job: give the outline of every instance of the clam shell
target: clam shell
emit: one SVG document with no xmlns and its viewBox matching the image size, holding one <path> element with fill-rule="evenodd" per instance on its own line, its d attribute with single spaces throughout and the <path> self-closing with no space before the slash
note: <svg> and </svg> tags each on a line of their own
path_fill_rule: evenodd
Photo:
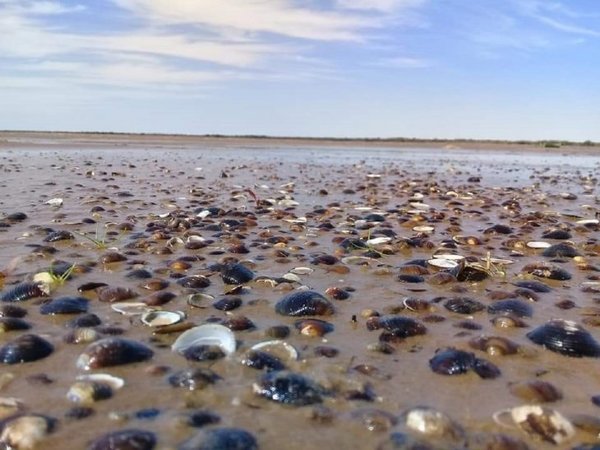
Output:
<svg viewBox="0 0 600 450">
<path fill-rule="evenodd" d="M 285 360 L 291 361 L 295 361 L 299 358 L 299 354 L 295 347 L 287 342 L 282 340 L 271 340 L 267 341 L 264 341 L 256 344 L 251 347 L 251 350 L 258 351 L 263 351 L 272 354 Z"/>
<path fill-rule="evenodd" d="M 233 354 L 236 349 L 236 341 L 234 333 L 228 328 L 219 324 L 205 324 L 190 329 L 181 334 L 176 340 L 171 347 L 173 351 L 178 353 L 183 354 L 191 348 L 196 346 L 211 345 L 217 346 L 227 355 Z"/>
<path fill-rule="evenodd" d="M 501 425 L 515 425 L 528 435 L 556 445 L 560 444 L 572 438 L 575 434 L 575 429 L 570 421 L 557 411 L 549 408 L 537 405 L 523 405 L 514 408 L 500 411 L 494 414 L 494 420 Z"/>
<path fill-rule="evenodd" d="M 561 319 L 554 319 L 526 334 L 532 342 L 543 346 L 549 350 L 568 356 L 575 357 L 600 357 L 600 345 L 589 332 L 575 322 Z"/>
<path fill-rule="evenodd" d="M 145 325 L 153 327 L 157 327 L 175 324 L 181 321 L 185 318 L 185 313 L 178 311 L 148 311 L 141 315 L 141 320 Z"/>
<path fill-rule="evenodd" d="M 459 264 L 456 260 L 441 258 L 434 258 L 427 261 L 428 265 L 442 269 L 452 269 L 456 268 Z"/>
</svg>

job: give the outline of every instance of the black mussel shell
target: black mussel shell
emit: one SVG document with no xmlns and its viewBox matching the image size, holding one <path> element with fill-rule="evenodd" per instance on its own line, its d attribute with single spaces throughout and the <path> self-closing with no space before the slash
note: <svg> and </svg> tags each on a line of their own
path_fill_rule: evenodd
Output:
<svg viewBox="0 0 600 450">
<path fill-rule="evenodd" d="M 18 302 L 27 300 L 39 297 L 43 297 L 47 296 L 46 292 L 42 288 L 40 284 L 33 282 L 24 282 L 18 284 L 3 292 L 0 296 L 0 301 L 5 302 Z"/>
<path fill-rule="evenodd" d="M 123 338 L 111 337 L 99 340 L 91 344 L 87 348 L 79 357 L 77 361 L 77 367 L 85 370 L 120 365 L 144 361 L 150 359 L 153 355 L 153 351 L 141 343 L 133 340 Z"/>
<path fill-rule="evenodd" d="M 437 351 L 435 355 L 429 362 L 430 368 L 436 373 L 444 375 L 457 375 L 466 373 L 470 370 L 475 371 L 480 377 L 485 379 L 490 378 L 495 378 L 500 375 L 499 369 L 493 364 L 482 358 L 478 358 L 472 353 L 452 348 L 447 348 Z"/>
<path fill-rule="evenodd" d="M 226 356 L 222 349 L 217 345 L 197 345 L 186 348 L 181 354 L 188 360 L 193 361 L 213 361 L 222 358 Z"/>
<path fill-rule="evenodd" d="M 56 231 L 52 232 L 46 236 L 43 240 L 45 242 L 55 242 L 65 240 L 70 240 L 74 239 L 74 235 L 70 232 L 65 230 L 59 230 L 61 231 Z"/>
<path fill-rule="evenodd" d="M 177 284 L 181 286 L 186 288 L 197 289 L 201 289 L 210 286 L 210 279 L 204 276 L 200 275 L 191 275 L 193 276 L 188 276 L 177 280 Z"/>
<path fill-rule="evenodd" d="M 239 263 L 234 263 L 236 264 L 225 265 L 221 267 L 221 277 L 224 283 L 230 285 L 237 285 L 246 283 L 254 279 L 255 275 L 253 271 L 249 269 L 245 266 Z"/>
<path fill-rule="evenodd" d="M 96 289 L 99 301 L 111 303 L 123 301 L 131 299 L 137 296 L 137 293 L 129 288 L 122 287 L 116 286 L 103 286 Z"/>
<path fill-rule="evenodd" d="M 415 319 L 409 317 L 389 315 L 377 318 L 377 327 L 384 330 L 378 339 L 383 342 L 397 342 L 409 337 L 426 334 L 427 328 L 420 322 Z"/>
<path fill-rule="evenodd" d="M 194 369 L 188 369 L 179 371 L 174 373 L 167 378 L 169 384 L 174 387 L 187 389 L 191 391 L 204 389 L 208 385 L 213 384 L 222 378 L 211 370 L 203 368 L 196 368 Z"/>
<path fill-rule="evenodd" d="M 27 316 L 27 310 L 19 306 L 12 304 L 5 304 L 0 306 L 0 317 L 6 317 L 21 318 Z"/>
<path fill-rule="evenodd" d="M 484 304 L 476 300 L 471 299 L 466 297 L 457 297 L 448 299 L 444 304 L 444 307 L 448 310 L 455 313 L 461 314 L 465 314 L 469 315 L 481 311 L 485 308 Z"/>
<path fill-rule="evenodd" d="M 200 428 L 205 426 L 219 423 L 221 421 L 221 417 L 215 413 L 205 410 L 195 410 L 186 414 L 186 424 L 191 427 Z"/>
<path fill-rule="evenodd" d="M 82 297 L 70 297 L 61 297 L 44 304 L 40 308 L 40 313 L 44 315 L 67 314 L 78 314 L 87 312 L 88 308 L 89 300 Z"/>
<path fill-rule="evenodd" d="M 554 319 L 526 334 L 532 342 L 543 346 L 549 350 L 568 356 L 575 357 L 600 357 L 600 345 L 589 332 L 575 322 L 559 319 Z"/>
<path fill-rule="evenodd" d="M 68 328 L 73 328 L 94 327 L 99 325 L 102 323 L 100 318 L 96 314 L 91 313 L 87 314 L 84 314 L 76 317 L 71 320 L 64 325 Z"/>
<path fill-rule="evenodd" d="M 215 301 L 212 306 L 218 310 L 223 311 L 230 311 L 239 308 L 242 304 L 241 298 L 233 296 L 233 297 L 229 296 L 225 296 Z"/>
<path fill-rule="evenodd" d="M 273 371 L 284 370 L 285 366 L 280 359 L 275 356 L 263 351 L 255 350 L 251 350 L 242 358 L 241 363 L 244 365 L 255 369 L 262 370 Z"/>
<path fill-rule="evenodd" d="M 457 280 L 461 282 L 478 282 L 482 281 L 486 279 L 490 276 L 489 272 L 483 268 L 475 265 L 460 265 L 451 271 L 452 274 L 455 275 Z"/>
<path fill-rule="evenodd" d="M 542 238 L 546 239 L 550 239 L 563 240 L 570 239 L 572 236 L 570 232 L 566 230 L 562 229 L 550 229 L 542 234 Z"/>
<path fill-rule="evenodd" d="M 325 389 L 303 375 L 287 371 L 274 371 L 265 373 L 253 387 L 255 393 L 270 400 L 281 403 L 297 406 L 303 406 L 322 402 L 323 396 L 328 393 Z"/>
<path fill-rule="evenodd" d="M 557 258 L 573 258 L 577 256 L 580 256 L 580 252 L 576 248 L 569 244 L 562 242 L 551 246 L 545 249 L 542 254 L 544 257 Z"/>
<path fill-rule="evenodd" d="M 542 282 L 534 280 L 524 280 L 513 283 L 514 285 L 520 287 L 528 289 L 538 293 L 545 293 L 549 292 L 553 289 Z"/>
<path fill-rule="evenodd" d="M 128 278 L 137 279 L 149 279 L 153 277 L 153 273 L 146 269 L 135 269 L 124 275 Z"/>
<path fill-rule="evenodd" d="M 519 317 L 532 317 L 533 313 L 533 308 L 527 303 L 523 301 L 515 299 L 498 300 L 489 305 L 487 309 L 488 313 L 496 315 L 498 314 L 505 315 L 513 315 Z"/>
<path fill-rule="evenodd" d="M 302 291 L 295 291 L 283 297 L 275 306 L 275 310 L 278 314 L 290 316 L 327 315 L 334 314 L 334 307 L 325 297 L 314 291 L 304 290 Z"/>
<path fill-rule="evenodd" d="M 401 274 L 397 276 L 397 281 L 405 283 L 421 283 L 425 281 L 424 277 L 419 275 L 405 274 Z"/>
<path fill-rule="evenodd" d="M 54 349 L 51 343 L 36 335 L 30 334 L 25 334 L 6 344 L 0 348 L 0 362 L 7 364 L 15 364 L 34 361 L 47 357 L 53 352 Z"/>
<path fill-rule="evenodd" d="M 484 234 L 509 234 L 513 233 L 513 231 L 509 226 L 501 224 L 496 224 L 484 230 Z"/>
<path fill-rule="evenodd" d="M 555 265 L 539 264 L 531 264 L 524 267 L 523 270 L 528 273 L 537 277 L 555 280 L 563 281 L 570 280 L 572 277 L 570 273 L 564 269 L 560 267 Z"/>
<path fill-rule="evenodd" d="M 203 430 L 196 435 L 187 440 L 178 446 L 177 450 L 258 450 L 258 444 L 255 437 L 247 431 L 239 428 L 213 428 L 211 429 Z"/>
<path fill-rule="evenodd" d="M 15 331 L 20 331 L 30 329 L 31 325 L 23 319 L 14 317 L 0 317 L 0 333 L 4 332 Z"/>
<path fill-rule="evenodd" d="M 98 438 L 89 444 L 88 450 L 150 450 L 154 449 L 157 440 L 155 434 L 149 431 L 138 429 L 125 429 L 117 431 L 110 432 Z"/>
<path fill-rule="evenodd" d="M 98 289 L 98 288 L 108 286 L 107 283 L 101 282 L 88 282 L 83 284 L 78 287 L 78 292 L 82 293 Z"/>
</svg>

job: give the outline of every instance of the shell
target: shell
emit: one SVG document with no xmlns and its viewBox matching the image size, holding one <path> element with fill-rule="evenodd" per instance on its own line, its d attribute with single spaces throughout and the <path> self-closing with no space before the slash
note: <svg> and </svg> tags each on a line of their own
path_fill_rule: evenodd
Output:
<svg viewBox="0 0 600 450">
<path fill-rule="evenodd" d="M 30 329 L 31 325 L 22 319 L 14 317 L 0 317 L 0 333 L 3 333 L 13 331 L 20 331 Z"/>
<path fill-rule="evenodd" d="M 7 364 L 16 364 L 26 362 L 30 362 L 42 359 L 48 356 L 54 351 L 54 347 L 46 340 L 34 334 L 25 334 L 6 344 L 0 348 L 0 362 Z"/>
<path fill-rule="evenodd" d="M 113 286 L 104 286 L 96 289 L 97 294 L 98 298 L 101 302 L 107 302 L 111 303 L 118 302 L 122 302 L 128 300 L 137 296 L 137 293 L 128 288 Z"/>
<path fill-rule="evenodd" d="M 542 282 L 535 280 L 524 280 L 513 283 L 515 284 L 513 285 L 523 288 L 529 289 L 537 293 L 544 293 L 551 292 L 552 288 Z"/>
<path fill-rule="evenodd" d="M 543 278 L 562 281 L 570 280 L 572 278 L 571 274 L 561 267 L 554 265 L 547 264 L 543 263 L 532 263 L 534 264 L 529 264 L 524 267 L 523 270 L 525 272 L 538 277 Z"/>
<path fill-rule="evenodd" d="M 69 314 L 77 314 L 86 313 L 88 309 L 89 300 L 82 297 L 73 297 L 70 296 L 66 297 L 62 297 L 55 299 L 43 304 L 40 308 L 40 313 L 44 315 Z"/>
<path fill-rule="evenodd" d="M 295 406 L 303 406 L 322 402 L 323 396 L 327 394 L 325 389 L 303 375 L 287 371 L 266 372 L 258 382 L 253 384 L 253 391 L 258 395 L 273 401 Z"/>
<path fill-rule="evenodd" d="M 230 311 L 239 308 L 242 304 L 241 298 L 233 296 L 225 296 L 220 299 L 215 301 L 212 305 L 215 309 L 222 311 Z"/>
<path fill-rule="evenodd" d="M 283 315 L 292 316 L 325 315 L 330 315 L 334 313 L 334 307 L 325 297 L 315 291 L 305 290 L 301 290 L 292 292 L 279 300 L 275 307 L 275 311 L 279 314 Z"/>
<path fill-rule="evenodd" d="M 174 373 L 167 378 L 168 383 L 172 386 L 178 388 L 185 388 L 191 391 L 204 389 L 208 385 L 213 384 L 222 378 L 210 369 L 200 368 L 196 368 L 194 369 L 188 369 L 179 371 Z"/>
<path fill-rule="evenodd" d="M 74 239 L 74 235 L 70 232 L 65 230 L 58 230 L 60 231 L 56 231 L 52 232 L 46 236 L 43 240 L 45 242 L 56 242 L 66 240 L 72 240 Z"/>
<path fill-rule="evenodd" d="M 332 332 L 334 328 L 333 324 L 322 320 L 316 319 L 301 319 L 294 323 L 295 328 L 299 330 L 302 335 L 314 337 L 321 337 L 328 333 Z"/>
<path fill-rule="evenodd" d="M 383 342 L 400 342 L 405 338 L 427 334 L 427 329 L 422 323 L 415 319 L 408 317 L 392 315 L 387 315 L 389 316 L 374 317 L 367 322 L 367 327 L 370 329 L 384 329 L 379 338 L 379 340 Z"/>
<path fill-rule="evenodd" d="M 472 353 L 452 348 L 445 348 L 447 349 L 438 350 L 433 358 L 429 360 L 430 368 L 436 373 L 444 375 L 457 375 L 466 373 L 471 370 L 475 371 L 481 378 L 488 379 L 497 378 L 500 374 L 500 370 L 494 365 L 486 360 L 478 358 Z"/>
<path fill-rule="evenodd" d="M 181 286 L 186 288 L 197 289 L 201 289 L 210 286 L 211 282 L 207 277 L 200 275 L 194 275 L 182 278 L 177 280 L 177 284 Z"/>
<path fill-rule="evenodd" d="M 483 310 L 485 308 L 484 304 L 476 300 L 471 299 L 467 297 L 456 297 L 448 299 L 444 304 L 444 307 L 448 310 L 455 313 L 460 314 L 465 314 L 469 315 Z"/>
<path fill-rule="evenodd" d="M 89 405 L 99 400 L 103 400 L 111 398 L 113 394 L 113 391 L 110 385 L 104 383 L 92 381 L 78 381 L 72 385 L 66 395 L 68 400 L 74 403 Z"/>
<path fill-rule="evenodd" d="M 213 428 L 211 429 L 203 430 L 196 435 L 185 441 L 178 446 L 178 450 L 258 450 L 258 444 L 255 437 L 247 431 L 239 428 Z"/>
<path fill-rule="evenodd" d="M 540 380 L 531 380 L 533 381 L 528 381 L 509 384 L 509 390 L 511 394 L 524 400 L 530 402 L 540 403 L 549 402 L 554 402 L 562 399 L 563 396 L 560 390 L 550 383 Z"/>
<path fill-rule="evenodd" d="M 470 346 L 475 349 L 484 351 L 491 356 L 501 356 L 515 354 L 519 352 L 519 345 L 504 337 L 492 336 L 480 336 L 469 341 Z"/>
<path fill-rule="evenodd" d="M 569 258 L 573 258 L 582 255 L 576 248 L 569 244 L 565 242 L 561 242 L 561 243 L 553 245 L 545 249 L 541 256 L 545 256 L 543 257 L 558 258 L 564 257 Z"/>
<path fill-rule="evenodd" d="M 150 311 L 152 311 L 147 304 L 142 302 L 117 302 L 112 304 L 111 305 L 111 309 L 121 314 L 128 316 L 137 315 L 141 315 Z"/>
<path fill-rule="evenodd" d="M 500 424 L 507 424 L 511 422 L 528 435 L 556 445 L 560 444 L 572 438 L 575 434 L 575 430 L 571 422 L 558 412 L 546 407 L 535 405 L 523 405 L 510 409 L 500 411 L 494 414 L 494 420 Z"/>
<path fill-rule="evenodd" d="M 153 327 L 158 327 L 162 326 L 171 325 L 180 322 L 185 318 L 185 314 L 179 311 L 149 311 L 142 314 L 140 319 L 145 325 Z"/>
<path fill-rule="evenodd" d="M 275 371 L 280 370 L 285 370 L 285 366 L 279 358 L 265 351 L 255 350 L 249 350 L 240 361 L 244 365 L 259 370 Z"/>
<path fill-rule="evenodd" d="M 549 350 L 568 356 L 575 357 L 600 357 L 600 345 L 592 336 L 589 332 L 575 322 L 559 319 L 549 321 L 545 324 L 527 333 L 527 337 L 533 342 L 543 346 Z"/>
<path fill-rule="evenodd" d="M 181 334 L 176 340 L 171 347 L 173 351 L 184 355 L 190 348 L 202 346 L 218 346 L 226 356 L 234 353 L 236 349 L 236 341 L 234 333 L 228 328 L 219 324 L 206 324 L 189 329 Z"/>
<path fill-rule="evenodd" d="M 299 354 L 296 348 L 292 345 L 282 340 L 277 339 L 275 340 L 263 341 L 252 346 L 251 349 L 253 351 L 263 351 L 273 355 L 283 360 L 290 361 L 294 361 L 299 358 Z"/>
<path fill-rule="evenodd" d="M 147 430 L 135 429 L 122 429 L 124 430 L 115 431 L 107 433 L 92 441 L 87 450 L 152 450 L 155 448 L 157 440 L 155 434 Z"/>
<path fill-rule="evenodd" d="M 11 449 L 26 450 L 31 450 L 39 447 L 48 434 L 53 433 L 57 421 L 53 418 L 37 414 L 28 414 L 24 415 L 19 415 L 10 417 L 0 423 L 2 430 L 0 437 L 0 443 Z"/>
<path fill-rule="evenodd" d="M 23 282 L 25 283 L 20 283 L 5 291 L 0 296 L 0 302 L 19 302 L 41 297 L 46 297 L 49 293 L 48 287 L 39 283 L 31 282 Z"/>
<path fill-rule="evenodd" d="M 514 299 L 508 299 L 496 301 L 488 306 L 487 310 L 489 314 L 513 315 L 517 317 L 532 317 L 533 313 L 532 307 L 527 303 L 520 300 Z"/>
<path fill-rule="evenodd" d="M 408 429 L 423 436 L 440 438 L 446 441 L 454 441 L 464 438 L 464 430 L 446 414 L 440 411 L 427 407 L 416 407 L 407 411 L 402 414 L 402 419 Z"/>
<path fill-rule="evenodd" d="M 246 283 L 252 280 L 255 276 L 254 272 L 249 269 L 245 266 L 239 263 L 234 264 L 222 266 L 220 270 L 222 279 L 225 284 L 232 285 L 238 285 Z"/>
<path fill-rule="evenodd" d="M 120 365 L 144 361 L 152 358 L 154 352 L 149 348 L 139 342 L 123 338 L 112 337 L 99 340 L 91 344 L 87 348 L 78 358 L 76 364 L 79 369 L 86 370 Z"/>
</svg>

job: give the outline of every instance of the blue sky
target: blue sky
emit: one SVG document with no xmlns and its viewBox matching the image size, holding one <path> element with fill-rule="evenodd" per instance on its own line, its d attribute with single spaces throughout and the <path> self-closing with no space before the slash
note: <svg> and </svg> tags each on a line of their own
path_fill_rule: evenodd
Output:
<svg viewBox="0 0 600 450">
<path fill-rule="evenodd" d="M 62 1 L 0 0 L 0 129 L 292 135 L 299 136 L 459 138 L 502 139 L 559 139 L 600 141 L 600 0 L 116 0 Z"/>
</svg>

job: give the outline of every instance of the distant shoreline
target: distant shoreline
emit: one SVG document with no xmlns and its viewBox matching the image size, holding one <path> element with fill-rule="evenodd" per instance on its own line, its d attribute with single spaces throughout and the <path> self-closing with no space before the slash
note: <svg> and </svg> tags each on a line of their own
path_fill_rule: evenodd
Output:
<svg viewBox="0 0 600 450">
<path fill-rule="evenodd" d="M 511 141 L 489 140 L 388 138 L 345 138 L 256 136 L 196 135 L 81 132 L 9 131 L 0 131 L 0 149 L 51 147 L 71 148 L 124 147 L 132 148 L 147 147 L 187 148 L 196 146 L 231 147 L 247 146 L 254 147 L 300 146 L 315 147 L 364 147 L 458 149 L 533 151 L 553 153 L 575 152 L 600 155 L 600 143 L 586 142 L 582 143 L 561 141 Z"/>
</svg>

